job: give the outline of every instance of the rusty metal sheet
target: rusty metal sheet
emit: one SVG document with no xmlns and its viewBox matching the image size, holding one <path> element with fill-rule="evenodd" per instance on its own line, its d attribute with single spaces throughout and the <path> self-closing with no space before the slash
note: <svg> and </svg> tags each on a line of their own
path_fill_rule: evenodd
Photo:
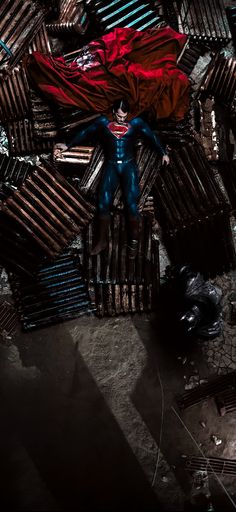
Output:
<svg viewBox="0 0 236 512">
<path fill-rule="evenodd" d="M 42 26 L 31 42 L 28 50 L 30 54 L 34 51 L 38 51 L 42 53 L 51 53 L 51 46 L 46 27 L 45 23 L 43 23 Z"/>
<path fill-rule="evenodd" d="M 102 169 L 104 161 L 104 157 L 102 149 L 98 144 L 94 150 L 90 163 L 86 169 L 80 183 L 80 189 L 86 194 L 93 196 L 95 196 L 98 188 L 102 173 Z"/>
<path fill-rule="evenodd" d="M 3 44 L 0 49 L 0 71 L 2 72 L 13 69 L 22 56 L 25 50 L 42 26 L 44 19 L 44 13 L 37 4 L 29 0 L 6 0 L 1 3 L 0 10 L 0 39 L 2 40 Z"/>
<path fill-rule="evenodd" d="M 170 258 L 173 264 L 180 264 L 184 261 L 188 261 L 192 266 L 202 272 L 207 276 L 213 276 L 220 272 L 235 268 L 236 258 L 230 225 L 230 206 L 208 162 L 201 146 L 194 141 L 181 146 L 177 149 L 172 150 L 170 166 L 158 173 L 154 187 L 156 202 L 156 210 L 164 235 L 164 241 Z"/>
<path fill-rule="evenodd" d="M 187 76 L 190 76 L 194 68 L 197 63 L 199 58 L 202 54 L 203 48 L 200 44 L 198 45 L 194 44 L 191 40 L 189 40 L 186 45 L 179 58 L 178 59 L 178 68 L 182 70 Z"/>
<path fill-rule="evenodd" d="M 64 253 L 52 262 L 48 262 L 40 265 L 34 277 L 23 279 L 16 275 L 10 274 L 9 278 L 16 306 L 20 314 L 23 329 L 27 331 L 81 316 L 92 311 L 86 286 L 82 276 L 82 270 L 78 256 L 75 250 L 71 249 Z"/>
<path fill-rule="evenodd" d="M 209 382 L 201 385 L 191 390 L 186 391 L 184 394 L 177 396 L 178 405 L 181 409 L 185 409 L 193 406 L 207 399 L 215 396 L 229 389 L 235 388 L 236 384 L 236 372 L 234 371 L 227 374 L 214 378 Z"/>
<path fill-rule="evenodd" d="M 205 0 L 204 2 L 200 2 L 197 0 L 182 0 L 181 2 L 175 1 L 174 6 L 175 11 L 178 21 L 178 28 L 181 33 L 188 34 L 192 40 L 202 41 L 212 46 L 216 45 L 218 46 L 227 44 L 231 39 L 231 34 L 223 0 Z"/>
<path fill-rule="evenodd" d="M 123 214 L 116 213 L 112 219 L 109 235 L 109 241 L 107 249 L 97 256 L 90 256 L 90 252 L 95 242 L 97 228 L 95 223 L 89 225 L 84 236 L 84 252 L 83 259 L 86 279 L 88 283 L 89 293 L 91 293 L 96 305 L 98 316 L 110 316 L 137 312 L 150 311 L 153 309 L 159 290 L 159 258 L 158 241 L 153 238 L 152 233 L 152 221 L 147 217 L 142 217 L 138 254 L 135 260 L 130 260 L 128 255 L 126 222 Z"/>
<path fill-rule="evenodd" d="M 30 108 L 29 87 L 24 69 L 20 67 L 14 69 L 11 74 L 6 76 L 0 83 L 0 121 L 3 123 L 13 120 L 12 121 L 23 118 L 29 116 Z"/>
<path fill-rule="evenodd" d="M 134 273 L 130 266 L 130 261 L 128 256 L 127 227 L 124 215 L 117 213 L 112 216 L 109 234 L 109 242 L 106 250 L 102 251 L 101 255 L 95 256 L 90 256 L 89 253 L 95 242 L 97 234 L 97 225 L 96 220 L 87 228 L 87 232 L 84 236 L 85 245 L 84 250 L 85 252 L 83 260 L 86 265 L 86 278 L 95 283 L 101 282 L 103 283 L 110 282 L 114 283 L 118 282 L 123 284 L 129 281 L 140 283 L 145 279 L 151 282 L 153 277 L 152 270 L 152 250 L 156 249 L 155 243 L 152 239 L 152 220 L 145 216 L 142 216 L 140 222 L 140 239 L 139 243 L 138 254 L 134 262 Z M 128 279 L 131 272 L 132 279 Z M 98 259 L 100 262 L 98 265 Z"/>
<path fill-rule="evenodd" d="M 75 33 L 82 35 L 84 35 L 88 28 L 89 24 L 89 18 L 86 10 L 83 1 L 77 0 L 61 0 L 59 8 L 59 15 L 58 20 L 52 23 L 47 23 L 47 29 L 49 34 L 54 36 L 58 34 Z"/>
<path fill-rule="evenodd" d="M 81 164 L 88 165 L 91 161 L 94 150 L 94 147 L 88 146 L 76 146 L 66 151 L 63 151 L 62 155 L 60 157 L 56 156 L 54 156 L 54 161 L 60 169 L 60 164 L 64 165 L 69 163 L 72 164 L 80 165 Z"/>
<path fill-rule="evenodd" d="M 33 124 L 32 120 L 26 119 L 21 120 L 6 122 L 5 126 L 9 145 L 9 152 L 10 156 L 20 156 L 34 154 L 38 154 L 49 153 L 51 150 L 53 145 L 53 141 L 43 140 L 36 140 L 33 129 Z"/>
<path fill-rule="evenodd" d="M 219 102 L 230 108 L 232 106 L 235 99 L 236 91 L 236 59 L 232 57 L 224 57 L 220 54 L 217 54 L 210 65 L 206 74 L 203 79 L 200 90 L 200 96 L 203 92 L 204 96 L 213 96 Z"/>
<path fill-rule="evenodd" d="M 0 154 L 0 176 L 1 192 L 7 196 L 15 189 L 19 187 L 30 173 L 33 169 L 32 165 L 23 161 L 18 160 L 14 158 L 9 157 L 6 155 Z"/>
<path fill-rule="evenodd" d="M 94 212 L 94 208 L 82 198 L 81 194 L 77 191 L 66 181 L 64 177 L 50 167 L 50 172 L 41 163 L 41 166 L 35 167 L 32 173 L 25 180 L 20 189 L 11 196 L 1 203 L 1 209 L 5 214 L 16 222 L 27 233 L 31 236 L 40 247 L 43 253 L 53 257 L 59 254 L 71 240 L 72 236 L 76 234 L 92 219 Z"/>
<path fill-rule="evenodd" d="M 10 73 L 6 74 L 1 81 L 0 86 L 0 121 L 7 124 L 12 121 L 19 122 L 25 126 L 28 133 L 24 142 L 17 140 L 17 130 L 15 130 L 15 144 L 17 154 L 24 154 L 28 152 L 38 152 L 41 143 L 35 139 L 35 135 L 39 137 L 49 138 L 49 131 L 48 122 L 52 123 L 54 130 L 54 139 L 57 132 L 55 132 L 55 122 L 52 114 L 47 104 L 30 89 L 24 67 L 19 65 L 12 69 Z M 31 52 L 33 51 L 50 52 L 50 46 L 44 24 L 36 35 L 27 51 Z M 42 127 L 35 126 L 38 112 L 39 116 L 38 124 L 41 120 Z M 43 144 L 42 151 L 46 150 L 48 147 Z M 37 106 L 37 101 L 41 106 L 41 111 Z M 13 132 L 14 128 L 9 127 L 9 131 Z M 44 109 L 42 120 L 42 104 Z M 32 111 L 33 113 L 33 121 L 32 118 Z M 36 106 L 33 100 L 35 100 Z M 50 118 L 48 118 L 50 112 Z"/>
</svg>

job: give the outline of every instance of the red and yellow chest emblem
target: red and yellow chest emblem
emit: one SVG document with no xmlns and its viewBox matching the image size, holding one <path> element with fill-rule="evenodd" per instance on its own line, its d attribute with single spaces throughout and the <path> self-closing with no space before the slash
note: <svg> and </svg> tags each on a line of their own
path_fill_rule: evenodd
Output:
<svg viewBox="0 0 236 512">
<path fill-rule="evenodd" d="M 129 123 L 119 124 L 115 122 L 111 122 L 108 124 L 108 128 L 109 130 L 113 135 L 119 139 L 123 137 L 128 131 L 130 127 Z"/>
</svg>

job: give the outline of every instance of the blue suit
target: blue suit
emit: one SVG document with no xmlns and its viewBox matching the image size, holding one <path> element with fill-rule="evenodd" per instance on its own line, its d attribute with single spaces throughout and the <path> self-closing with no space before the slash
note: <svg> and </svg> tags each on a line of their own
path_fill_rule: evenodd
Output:
<svg viewBox="0 0 236 512">
<path fill-rule="evenodd" d="M 115 121 L 109 121 L 105 116 L 101 116 L 91 125 L 87 128 L 79 132 L 67 146 L 70 147 L 77 145 L 87 139 L 97 137 L 103 148 L 105 159 L 103 170 L 103 174 L 100 186 L 98 202 L 99 215 L 109 215 L 112 204 L 114 193 L 119 183 L 121 184 L 125 204 L 128 215 L 134 217 L 138 217 L 138 203 L 139 191 L 138 170 L 135 158 L 135 142 L 139 136 L 144 136 L 157 151 L 160 157 L 166 154 L 158 138 L 141 118 L 136 118 L 123 124 L 119 124 Z"/>
</svg>

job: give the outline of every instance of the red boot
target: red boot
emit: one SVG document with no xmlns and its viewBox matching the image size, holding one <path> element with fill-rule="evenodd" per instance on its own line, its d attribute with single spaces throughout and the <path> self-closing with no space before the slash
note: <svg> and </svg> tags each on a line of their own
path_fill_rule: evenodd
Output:
<svg viewBox="0 0 236 512">
<path fill-rule="evenodd" d="M 99 216 L 99 238 L 97 243 L 93 248 L 90 253 L 90 255 L 97 255 L 107 247 L 108 243 L 108 237 L 110 221 L 110 217 L 109 215 L 105 216 L 106 215 L 102 216 Z"/>
</svg>

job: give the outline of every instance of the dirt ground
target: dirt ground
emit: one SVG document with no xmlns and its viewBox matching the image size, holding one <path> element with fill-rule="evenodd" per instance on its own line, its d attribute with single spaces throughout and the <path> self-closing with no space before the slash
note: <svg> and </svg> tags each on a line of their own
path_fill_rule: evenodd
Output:
<svg viewBox="0 0 236 512">
<path fill-rule="evenodd" d="M 194 341 L 186 348 L 170 329 L 161 329 L 158 314 L 101 319 L 91 315 L 29 333 L 23 333 L 19 325 L 12 339 L 2 340 L 0 347 L 1 439 L 0 444 L 1 500 L 6 509 L 25 510 L 62 510 L 66 508 L 80 510 L 114 510 L 127 507 L 131 510 L 185 510 L 194 502 L 193 495 L 202 493 L 194 488 L 194 476 L 184 471 L 184 457 L 194 455 L 215 456 L 236 459 L 235 413 L 219 416 L 214 400 L 210 399 L 181 412 L 176 401 L 177 395 L 183 393 L 194 375 L 199 381 L 235 369 L 235 328 L 229 324 L 229 298 L 235 285 L 234 272 L 215 279 L 223 291 L 224 333 L 214 341 Z M 207 478 L 214 510 L 231 510 L 235 508 L 230 500 L 236 500 L 234 477 L 216 475 Z M 5 273 L 2 273 L 2 298 L 10 299 Z M 215 435 L 223 441 L 219 446 L 212 442 L 211 435 Z"/>
</svg>

